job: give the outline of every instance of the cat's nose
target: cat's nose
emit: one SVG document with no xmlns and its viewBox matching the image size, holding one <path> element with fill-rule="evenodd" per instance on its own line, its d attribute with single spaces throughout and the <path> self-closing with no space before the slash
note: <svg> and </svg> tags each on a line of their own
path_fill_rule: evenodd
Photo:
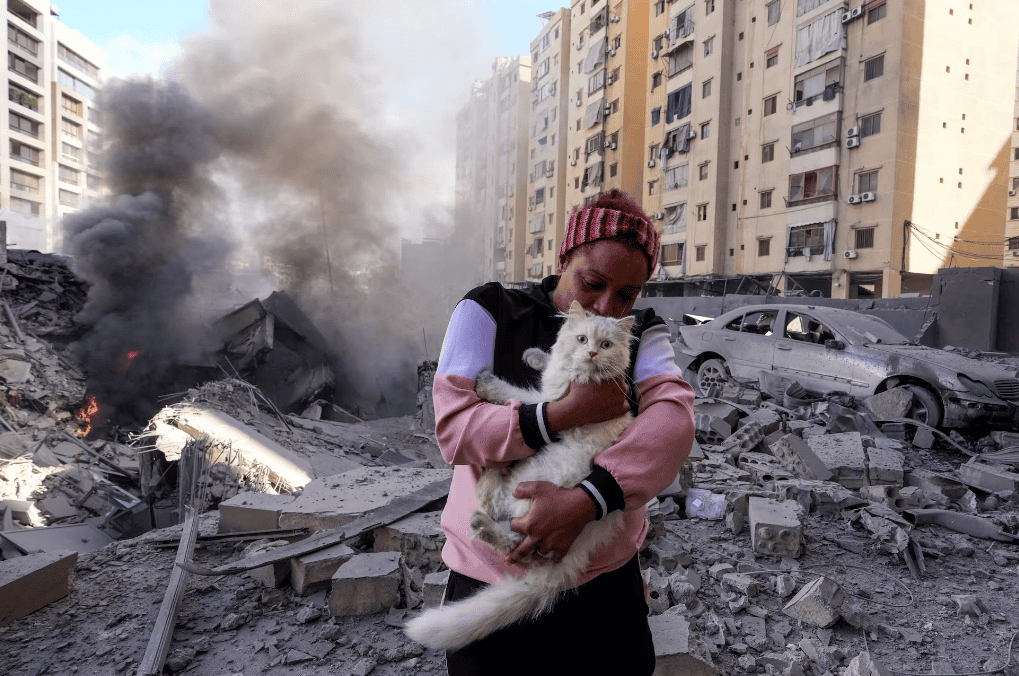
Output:
<svg viewBox="0 0 1019 676">
<path fill-rule="evenodd" d="M 589 351 L 589 354 L 591 358 L 593 358 L 599 353 L 596 351 Z"/>
</svg>

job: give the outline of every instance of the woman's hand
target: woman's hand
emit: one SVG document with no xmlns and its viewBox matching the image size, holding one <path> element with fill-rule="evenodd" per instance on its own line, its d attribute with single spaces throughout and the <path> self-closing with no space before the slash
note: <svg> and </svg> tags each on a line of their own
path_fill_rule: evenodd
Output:
<svg viewBox="0 0 1019 676">
<path fill-rule="evenodd" d="M 555 561 L 561 560 L 586 525 L 595 519 L 596 513 L 594 504 L 582 488 L 564 489 L 547 482 L 532 481 L 519 484 L 513 494 L 515 498 L 532 500 L 532 507 L 526 516 L 512 519 L 510 528 L 525 535 L 524 540 L 506 557 L 509 564 L 519 563 L 526 555 L 548 555 Z"/>
<path fill-rule="evenodd" d="M 548 423 L 552 430 L 557 432 L 579 426 L 609 421 L 625 415 L 630 409 L 626 396 L 627 390 L 622 381 L 614 379 L 597 383 L 571 384 L 565 396 L 559 400 L 548 404 L 545 410 Z"/>
</svg>

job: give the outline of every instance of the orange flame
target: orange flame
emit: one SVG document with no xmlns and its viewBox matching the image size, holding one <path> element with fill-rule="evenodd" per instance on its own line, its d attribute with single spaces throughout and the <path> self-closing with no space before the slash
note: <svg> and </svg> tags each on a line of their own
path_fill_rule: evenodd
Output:
<svg viewBox="0 0 1019 676">
<path fill-rule="evenodd" d="M 127 358 L 129 361 L 134 359 L 138 354 L 138 353 L 138 350 L 130 351 L 127 354 Z"/>
<path fill-rule="evenodd" d="M 82 421 L 76 433 L 82 436 L 86 436 L 91 432 L 92 426 L 92 419 L 99 410 L 99 407 L 95 395 L 90 395 L 88 399 L 88 404 L 77 412 L 77 417 Z"/>
</svg>

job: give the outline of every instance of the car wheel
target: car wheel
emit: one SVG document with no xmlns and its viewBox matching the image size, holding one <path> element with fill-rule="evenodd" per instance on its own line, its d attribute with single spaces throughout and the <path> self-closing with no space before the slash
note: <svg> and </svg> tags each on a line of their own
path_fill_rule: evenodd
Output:
<svg viewBox="0 0 1019 676">
<path fill-rule="evenodd" d="M 942 421 L 941 405 L 936 395 L 925 387 L 917 385 L 907 385 L 906 388 L 913 393 L 914 399 L 908 415 L 909 418 L 935 428 L 939 427 Z"/>
<path fill-rule="evenodd" d="M 730 380 L 730 376 L 724 361 L 719 359 L 708 359 L 701 364 L 698 368 L 697 375 L 697 386 L 703 396 L 712 385 L 721 385 Z"/>
</svg>

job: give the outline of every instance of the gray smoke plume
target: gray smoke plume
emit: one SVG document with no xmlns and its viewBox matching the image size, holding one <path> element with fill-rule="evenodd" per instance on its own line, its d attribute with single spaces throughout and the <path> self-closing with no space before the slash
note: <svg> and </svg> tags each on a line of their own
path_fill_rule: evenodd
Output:
<svg viewBox="0 0 1019 676">
<path fill-rule="evenodd" d="M 341 404 L 374 403 L 381 396 L 403 413 L 412 401 L 416 363 L 426 356 L 435 359 L 452 303 L 435 289 L 453 286 L 461 293 L 473 284 L 477 253 L 463 250 L 440 269 L 413 279 L 400 279 L 398 244 L 404 233 L 452 236 L 451 196 L 428 194 L 429 184 L 443 185 L 429 173 L 452 171 L 452 165 L 433 167 L 423 154 L 438 142 L 388 120 L 387 93 L 396 64 L 383 62 L 364 40 L 364 3 L 256 3 L 225 1 L 212 3 L 218 31 L 189 41 L 163 80 L 112 81 L 105 86 L 101 97 L 107 136 L 108 184 L 113 195 L 106 203 L 65 219 L 65 242 L 80 274 L 93 285 L 81 320 L 89 329 L 79 346 L 100 401 L 118 408 L 136 400 L 143 391 L 155 396 L 175 362 L 196 360 L 215 345 L 203 336 L 210 317 L 198 315 L 189 299 L 204 278 L 233 261 L 272 262 L 288 271 L 288 289 L 334 347 L 337 365 L 352 391 L 338 392 Z M 423 101 L 406 102 L 438 120 L 449 138 L 456 104 L 446 100 L 430 109 Z M 128 365 L 125 354 L 139 352 Z"/>
</svg>

